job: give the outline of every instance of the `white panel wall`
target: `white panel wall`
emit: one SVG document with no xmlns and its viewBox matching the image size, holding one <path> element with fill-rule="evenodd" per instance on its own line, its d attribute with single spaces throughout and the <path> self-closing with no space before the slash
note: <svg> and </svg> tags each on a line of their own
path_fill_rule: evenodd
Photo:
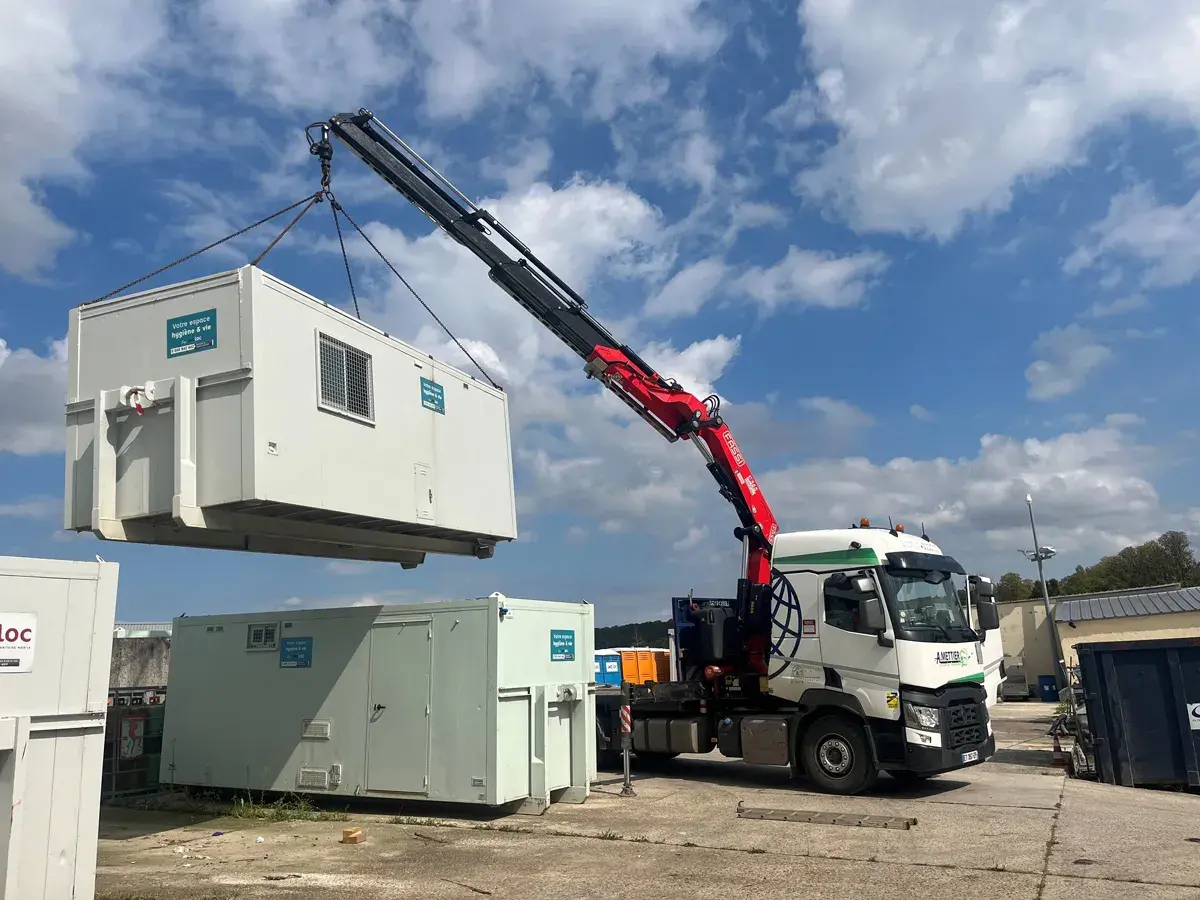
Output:
<svg viewBox="0 0 1200 900">
<path fill-rule="evenodd" d="M 24 900 L 90 900 L 94 895 L 104 729 L 118 569 L 115 563 L 91 563 L 0 557 L 0 808 L 12 812 L 0 818 L 0 897 Z M 9 640 L 18 621 L 21 625 L 16 641 Z"/>
</svg>

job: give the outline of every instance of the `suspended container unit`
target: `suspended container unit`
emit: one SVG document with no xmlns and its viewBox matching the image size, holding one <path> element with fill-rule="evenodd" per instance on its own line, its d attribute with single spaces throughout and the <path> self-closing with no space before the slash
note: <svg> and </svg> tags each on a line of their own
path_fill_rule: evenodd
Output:
<svg viewBox="0 0 1200 900">
<path fill-rule="evenodd" d="M 501 391 L 250 265 L 240 269 L 74 308 L 69 324 L 65 527 L 110 540 L 394 562 L 411 569 L 432 553 L 490 558 L 497 544 L 517 537 L 507 396 Z"/>
<path fill-rule="evenodd" d="M 109 671 L 118 574 L 116 563 L 0 557 L 0 872 L 0 898 L 7 900 L 92 900 L 94 894 Z"/>
<path fill-rule="evenodd" d="M 432 603 L 179 618 L 175 620 L 159 782 L 166 785 L 458 803 L 539 814 L 552 802 L 584 802 L 596 771 L 593 608 L 590 604 L 516 600 L 496 594 L 485 598 Z"/>
</svg>

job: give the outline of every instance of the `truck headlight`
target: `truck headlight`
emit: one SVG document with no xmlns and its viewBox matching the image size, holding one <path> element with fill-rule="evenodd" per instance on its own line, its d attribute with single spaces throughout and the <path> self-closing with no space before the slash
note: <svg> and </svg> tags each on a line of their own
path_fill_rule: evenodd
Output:
<svg viewBox="0 0 1200 900">
<path fill-rule="evenodd" d="M 906 724 L 915 728 L 933 731 L 939 729 L 939 709 L 918 705 L 904 700 L 903 707 Z"/>
</svg>

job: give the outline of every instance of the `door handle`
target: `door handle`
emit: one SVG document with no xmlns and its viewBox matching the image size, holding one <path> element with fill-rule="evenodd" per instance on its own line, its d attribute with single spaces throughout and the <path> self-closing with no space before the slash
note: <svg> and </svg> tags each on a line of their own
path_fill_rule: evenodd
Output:
<svg viewBox="0 0 1200 900">
<path fill-rule="evenodd" d="M 376 712 L 380 711 L 386 708 L 385 705 L 376 703 L 373 708 L 373 711 Z"/>
</svg>

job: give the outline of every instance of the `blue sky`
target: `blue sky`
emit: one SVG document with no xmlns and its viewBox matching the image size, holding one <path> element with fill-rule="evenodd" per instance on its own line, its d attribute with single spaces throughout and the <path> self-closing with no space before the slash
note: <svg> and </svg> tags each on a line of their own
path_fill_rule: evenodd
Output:
<svg viewBox="0 0 1200 900">
<path fill-rule="evenodd" d="M 1051 575 L 1171 528 L 1200 532 L 1195 284 L 1200 268 L 1200 45 L 1187 2 L 943 4 L 929 2 L 622 0 L 574 6 L 550 0 L 474 0 L 342 0 L 327 5 L 205 0 L 168 17 L 152 2 L 51 0 L 17 16 L 17 61 L 0 92 L 9 125 L 0 160 L 0 553 L 121 561 L 121 619 L 154 620 L 202 612 L 428 599 L 488 593 L 594 601 L 602 624 L 663 615 L 672 594 L 729 592 L 737 576 L 736 520 L 691 449 L 668 445 L 585 379 L 574 358 L 345 149 L 335 157 L 333 190 L 429 303 L 510 391 L 521 539 L 489 560 L 433 559 L 418 569 L 104 543 L 60 532 L 67 310 L 315 190 L 319 174 L 302 135 L 307 123 L 366 105 L 502 220 L 584 295 L 600 319 L 662 370 L 701 395 L 714 389 L 784 529 L 845 525 L 863 515 L 919 524 L 971 569 L 998 575 L 1027 566 L 1026 492 L 1035 494 L 1042 540 L 1058 548 Z M 428 351 L 466 366 L 426 314 L 356 240 L 350 244 L 364 317 Z M 264 262 L 267 270 L 333 303 L 350 301 L 327 210 L 320 209 Z M 266 228 L 152 281 L 159 285 L 246 263 L 272 237 Z"/>
</svg>

